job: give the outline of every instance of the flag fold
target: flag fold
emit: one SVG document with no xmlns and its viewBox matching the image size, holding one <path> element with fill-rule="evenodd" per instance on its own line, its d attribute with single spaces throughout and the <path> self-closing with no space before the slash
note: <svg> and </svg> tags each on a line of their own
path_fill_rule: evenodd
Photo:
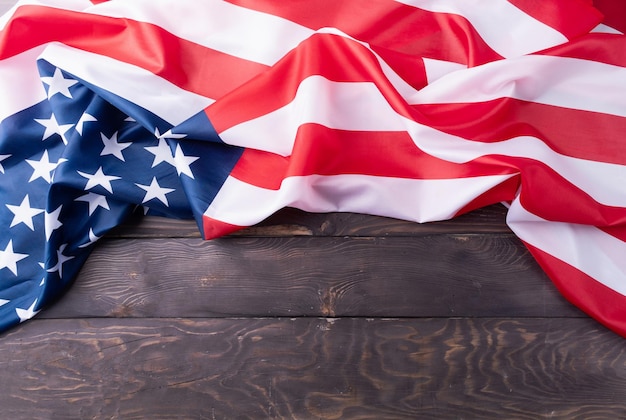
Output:
<svg viewBox="0 0 626 420">
<path fill-rule="evenodd" d="M 509 207 L 507 222 L 567 299 L 619 334 L 626 336 L 626 86 L 626 37 L 615 16 L 626 11 L 608 0 L 593 5 L 586 1 L 476 0 L 383 0 L 361 1 L 177 0 L 91 1 L 23 0 L 0 20 L 0 269 L 0 331 L 27 320 L 66 292 L 97 240 L 135 211 L 176 218 L 194 218 L 206 240 L 256 224 L 287 205 L 311 212 L 350 211 L 423 222 L 447 219 L 501 201 Z"/>
</svg>

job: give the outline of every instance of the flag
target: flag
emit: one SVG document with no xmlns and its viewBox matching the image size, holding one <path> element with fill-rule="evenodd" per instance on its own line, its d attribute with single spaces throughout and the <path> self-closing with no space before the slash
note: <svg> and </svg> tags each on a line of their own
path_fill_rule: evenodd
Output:
<svg viewBox="0 0 626 420">
<path fill-rule="evenodd" d="M 99 238 L 134 211 L 176 218 L 194 218 L 206 240 L 258 223 L 286 205 L 313 212 L 350 211 L 424 222 L 447 219 L 499 201 L 508 205 L 507 222 L 567 299 L 619 334 L 626 336 L 626 144 L 626 12 L 620 1 L 552 0 L 394 0 L 303 0 L 284 2 L 265 0 L 140 0 L 126 1 L 23 0 L 0 20 L 0 329 L 5 330 L 28 319 L 60 297 L 70 285 Z"/>
</svg>

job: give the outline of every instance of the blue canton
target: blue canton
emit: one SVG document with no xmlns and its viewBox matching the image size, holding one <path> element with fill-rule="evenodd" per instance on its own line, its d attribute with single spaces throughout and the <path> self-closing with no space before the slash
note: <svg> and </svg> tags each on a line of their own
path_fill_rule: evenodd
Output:
<svg viewBox="0 0 626 420">
<path fill-rule="evenodd" d="M 4 120 L 0 125 L 0 265 L 0 330 L 4 330 L 35 315 L 39 310 L 59 298 L 76 276 L 97 240 L 135 211 L 176 218 L 196 218 L 200 224 L 202 213 L 214 197 L 241 153 L 241 149 L 214 142 L 189 139 L 184 133 L 171 133 L 172 126 L 152 113 L 108 92 L 102 91 L 40 59 L 38 66 L 43 88 L 47 94 L 47 99 Z"/>
</svg>

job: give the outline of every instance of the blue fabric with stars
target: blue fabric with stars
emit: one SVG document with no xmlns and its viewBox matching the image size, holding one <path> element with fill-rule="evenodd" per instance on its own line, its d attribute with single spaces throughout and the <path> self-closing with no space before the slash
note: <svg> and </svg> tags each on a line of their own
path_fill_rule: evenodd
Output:
<svg viewBox="0 0 626 420">
<path fill-rule="evenodd" d="M 56 300 L 67 290 L 97 240 L 135 211 L 174 218 L 195 218 L 200 227 L 202 214 L 213 199 L 242 153 L 242 149 L 223 144 L 207 120 L 191 123 L 189 130 L 203 134 L 196 139 L 192 135 L 171 133 L 172 126 L 147 110 L 93 86 L 41 60 L 37 66 L 49 98 L 6 119 L 0 124 L 0 261 L 0 330 L 5 330 L 33 316 L 42 308 Z"/>
</svg>

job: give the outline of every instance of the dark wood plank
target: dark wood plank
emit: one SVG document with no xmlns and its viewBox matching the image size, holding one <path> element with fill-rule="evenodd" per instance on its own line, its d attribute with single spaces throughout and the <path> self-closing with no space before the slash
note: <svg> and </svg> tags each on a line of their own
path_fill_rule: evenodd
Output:
<svg viewBox="0 0 626 420">
<path fill-rule="evenodd" d="M 104 240 L 90 257 L 70 291 L 62 301 L 43 312 L 41 316 L 56 318 L 79 317 L 212 317 L 235 316 L 361 316 L 365 317 L 530 316 L 585 316 L 563 299 L 520 242 L 513 235 L 435 235 L 422 237 L 354 238 L 293 237 L 289 238 L 226 238 L 210 241 L 195 239 Z"/>
<path fill-rule="evenodd" d="M 309 213 L 291 208 L 283 209 L 256 226 L 236 232 L 233 236 L 258 236 L 262 237 L 299 236 L 411 236 L 444 233 L 511 233 L 505 222 L 506 208 L 501 205 L 493 205 L 458 217 L 452 220 L 420 224 L 396 219 L 351 213 Z M 144 217 L 140 214 L 134 214 L 123 224 L 110 233 L 108 237 L 125 238 L 173 237 L 201 237 L 195 221 L 170 219 L 158 217 Z"/>
<path fill-rule="evenodd" d="M 623 340 L 589 319 L 425 319 L 419 320 L 301 319 L 235 319 L 201 320 L 154 319 L 34 320 L 4 335 L 0 341 L 0 404 L 4 418 L 196 418 L 219 419 L 246 418 L 350 419 L 461 418 L 569 419 L 620 418 L 626 413 L 626 354 Z"/>
</svg>

